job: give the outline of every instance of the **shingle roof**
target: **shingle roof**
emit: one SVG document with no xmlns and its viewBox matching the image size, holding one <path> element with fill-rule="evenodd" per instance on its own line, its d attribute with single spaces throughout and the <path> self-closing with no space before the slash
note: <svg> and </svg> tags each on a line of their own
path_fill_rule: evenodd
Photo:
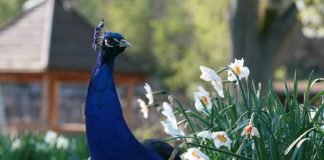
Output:
<svg viewBox="0 0 324 160">
<path fill-rule="evenodd" d="M 47 52 L 47 47 L 46 43 L 48 43 L 47 39 L 48 39 L 50 31 L 49 27 L 52 6 L 51 1 L 47 1 L 27 11 L 25 11 L 20 15 L 16 17 L 10 22 L 6 25 L 0 30 L 0 70 L 15 71 L 39 71 L 45 69 L 47 62 L 48 56 Z"/>
<path fill-rule="evenodd" d="M 86 21 L 74 10 L 65 10 L 60 0 L 45 0 L 45 1 L 23 12 L 0 30 L 0 72 L 41 72 L 48 69 L 53 70 L 76 71 L 90 71 L 94 65 L 96 60 L 96 55 L 91 47 L 94 26 L 92 26 Z M 116 72 L 137 73 L 143 72 L 137 67 L 136 63 L 126 56 L 128 54 L 121 54 L 116 61 Z"/>
</svg>

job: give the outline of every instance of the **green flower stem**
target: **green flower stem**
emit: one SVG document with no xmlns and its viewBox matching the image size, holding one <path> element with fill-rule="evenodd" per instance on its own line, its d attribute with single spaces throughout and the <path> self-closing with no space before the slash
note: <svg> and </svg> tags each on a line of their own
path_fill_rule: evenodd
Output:
<svg viewBox="0 0 324 160">
<path fill-rule="evenodd" d="M 179 101 L 173 96 L 171 94 L 170 96 L 174 97 L 173 98 L 176 102 L 180 108 L 180 109 L 182 113 L 185 117 L 187 120 L 190 128 L 192 132 L 193 133 L 194 133 L 195 140 L 198 142 L 199 142 L 199 140 L 196 134 L 196 132 L 192 124 L 192 123 L 189 118 L 186 112 Z"/>
<path fill-rule="evenodd" d="M 239 84 L 243 98 L 245 104 L 245 108 L 249 109 L 247 110 L 250 111 L 250 107 L 248 107 L 248 102 L 247 97 L 245 93 L 245 89 L 244 91 L 241 81 L 239 81 Z M 235 73 L 237 79 L 238 81 L 238 77 Z"/>
<path fill-rule="evenodd" d="M 241 144 L 236 152 L 236 154 L 240 154 L 241 151 L 245 145 L 244 144 L 246 143 L 247 139 L 245 138 Z"/>
<path fill-rule="evenodd" d="M 251 112 L 250 107 L 248 107 L 248 102 L 247 97 L 245 93 L 245 91 L 240 80 L 239 79 L 238 75 L 236 74 L 232 68 L 228 67 L 226 68 L 229 69 L 233 72 L 235 76 L 237 81 L 238 81 L 242 94 L 245 105 L 245 107 L 250 113 L 250 110 Z"/>
<path fill-rule="evenodd" d="M 152 94 L 155 95 L 170 95 L 170 93 L 166 91 L 153 91 Z"/>
<path fill-rule="evenodd" d="M 229 69 L 229 67 L 224 67 L 215 72 L 218 74 L 223 73 L 221 72 L 225 71 Z"/>
</svg>

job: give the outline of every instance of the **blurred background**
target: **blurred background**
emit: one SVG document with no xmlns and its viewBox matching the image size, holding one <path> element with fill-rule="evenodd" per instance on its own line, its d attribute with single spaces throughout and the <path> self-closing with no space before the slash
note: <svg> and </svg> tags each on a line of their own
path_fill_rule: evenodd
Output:
<svg viewBox="0 0 324 160">
<path fill-rule="evenodd" d="M 202 0 L 90 0 L 0 0 L 0 121 L 2 134 L 19 134 L 26 130 L 39 131 L 53 130 L 57 132 L 75 134 L 84 133 L 83 114 L 87 84 L 97 56 L 91 47 L 94 26 L 104 17 L 106 26 L 105 31 L 121 32 L 132 45 L 126 52 L 117 58 L 116 67 L 116 81 L 125 117 L 131 129 L 141 138 L 146 138 L 155 133 L 160 133 L 160 116 L 156 110 L 151 112 L 148 121 L 142 117 L 137 99 L 145 97 L 144 83 L 148 82 L 154 90 L 172 90 L 178 94 L 193 97 L 192 92 L 201 84 L 199 66 L 203 65 L 217 70 L 227 65 L 235 58 L 244 58 L 246 64 L 251 70 L 250 78 L 255 82 L 261 82 L 265 89 L 269 79 L 273 80 L 273 87 L 279 94 L 283 93 L 283 80 L 286 79 L 289 85 L 295 71 L 300 82 L 300 94 L 306 89 L 305 81 L 313 70 L 316 77 L 324 76 L 324 26 L 324 0 Z M 324 86 L 319 85 L 313 89 L 313 93 L 324 90 Z"/>
</svg>

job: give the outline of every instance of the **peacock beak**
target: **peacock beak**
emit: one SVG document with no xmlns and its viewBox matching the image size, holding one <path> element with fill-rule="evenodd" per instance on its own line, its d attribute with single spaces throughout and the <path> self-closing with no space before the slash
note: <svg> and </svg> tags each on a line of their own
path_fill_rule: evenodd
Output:
<svg viewBox="0 0 324 160">
<path fill-rule="evenodd" d="M 119 47 L 131 47 L 131 44 L 127 41 L 123 39 L 119 41 Z"/>
</svg>

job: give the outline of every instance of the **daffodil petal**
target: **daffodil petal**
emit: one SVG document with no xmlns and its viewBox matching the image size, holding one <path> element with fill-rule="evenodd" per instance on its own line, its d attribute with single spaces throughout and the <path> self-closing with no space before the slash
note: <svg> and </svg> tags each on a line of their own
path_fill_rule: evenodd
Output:
<svg viewBox="0 0 324 160">
<path fill-rule="evenodd" d="M 176 124 L 173 123 L 175 122 L 169 121 L 168 119 L 164 121 L 161 121 L 162 126 L 163 126 L 166 133 L 174 137 L 179 136 L 183 136 L 184 134 L 184 132 L 179 128 L 178 128 Z"/>
<path fill-rule="evenodd" d="M 203 132 L 199 132 L 197 135 L 197 137 L 200 137 L 204 139 L 208 138 L 206 139 L 211 139 L 211 132 L 209 131 L 201 131 Z"/>
<path fill-rule="evenodd" d="M 198 87 L 198 91 L 196 92 L 194 92 L 195 106 L 195 107 L 199 112 L 203 111 L 204 107 L 204 106 L 205 104 L 205 106 L 208 110 L 209 112 L 211 109 L 212 105 L 211 100 L 209 96 L 209 93 L 202 87 Z M 203 105 L 202 103 L 202 101 L 203 99 L 204 103 Z"/>
<path fill-rule="evenodd" d="M 224 96 L 222 82 L 220 82 L 212 81 L 212 84 L 220 97 L 224 98 Z"/>
<path fill-rule="evenodd" d="M 141 108 L 141 110 L 139 110 L 143 113 L 143 117 L 147 119 L 148 115 L 148 108 L 144 101 L 142 99 L 138 99 L 138 102 Z"/>
<path fill-rule="evenodd" d="M 249 76 L 250 72 L 248 68 L 249 67 L 243 67 L 241 71 L 240 77 L 243 78 L 245 78 Z"/>
<path fill-rule="evenodd" d="M 255 126 L 254 128 L 253 126 L 252 133 L 251 132 L 252 136 L 256 136 L 256 137 L 260 138 L 260 135 L 258 130 Z"/>
<path fill-rule="evenodd" d="M 195 148 L 190 148 L 184 153 L 180 155 L 182 156 L 180 156 L 182 160 L 209 160 L 209 157 L 200 151 L 199 149 Z"/>
<path fill-rule="evenodd" d="M 145 83 L 144 88 L 146 91 L 147 92 L 146 97 L 147 97 L 149 101 L 148 104 L 151 105 L 152 105 L 154 101 L 153 98 L 153 94 L 151 88 L 149 84 Z"/>
</svg>

